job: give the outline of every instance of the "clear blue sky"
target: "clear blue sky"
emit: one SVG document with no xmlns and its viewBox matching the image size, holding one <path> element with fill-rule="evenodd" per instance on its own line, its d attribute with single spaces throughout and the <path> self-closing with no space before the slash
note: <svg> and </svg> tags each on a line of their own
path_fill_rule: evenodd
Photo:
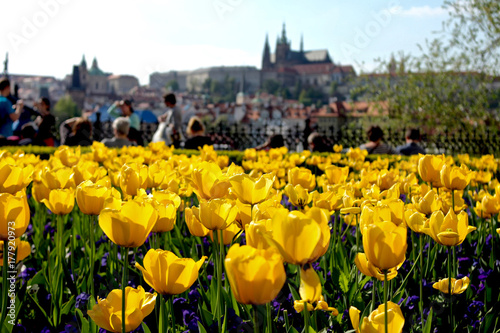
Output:
<svg viewBox="0 0 500 333">
<path fill-rule="evenodd" d="M 11 73 L 50 75 L 60 78 L 71 72 L 73 65 L 79 63 L 84 53 L 89 66 L 95 56 L 102 70 L 116 74 L 129 74 L 137 76 L 142 84 L 149 83 L 149 74 L 155 71 L 179 70 L 222 65 L 251 65 L 259 68 L 266 34 L 268 33 L 272 51 L 284 21 L 293 50 L 299 48 L 301 33 L 304 38 L 304 49 L 328 49 L 334 62 L 353 65 L 357 72 L 373 70 L 376 58 L 387 58 L 401 51 L 418 54 L 418 45 L 433 37 L 432 31 L 439 30 L 448 13 L 441 8 L 443 1 L 371 0 L 340 1 L 336 0 L 287 1 L 283 0 L 147 0 L 143 1 L 129 0 L 90 0 L 86 1 L 64 0 L 24 0 L 4 2 L 0 24 L 0 60 L 9 51 L 9 69 Z"/>
</svg>

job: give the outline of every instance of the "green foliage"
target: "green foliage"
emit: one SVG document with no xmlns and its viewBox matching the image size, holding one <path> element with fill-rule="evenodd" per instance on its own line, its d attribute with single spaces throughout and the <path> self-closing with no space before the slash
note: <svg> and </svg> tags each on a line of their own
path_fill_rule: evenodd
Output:
<svg viewBox="0 0 500 333">
<path fill-rule="evenodd" d="M 179 91 L 179 85 L 177 80 L 173 79 L 166 83 L 165 87 L 167 90 L 175 91 Z"/>
<path fill-rule="evenodd" d="M 305 105 L 310 105 L 319 101 L 320 103 L 325 99 L 325 95 L 324 94 L 321 90 L 313 88 L 314 87 L 309 87 L 305 89 L 304 89 L 300 92 L 299 99 L 298 97 L 299 102 Z"/>
<path fill-rule="evenodd" d="M 236 82 L 235 78 L 227 76 L 222 82 L 208 78 L 203 82 L 202 87 L 202 92 L 209 94 L 209 101 L 214 103 L 227 102 L 231 102 L 235 101 L 237 92 L 239 88 Z"/>
<path fill-rule="evenodd" d="M 54 107 L 53 112 L 59 123 L 69 118 L 75 117 L 80 115 L 80 111 L 77 105 L 72 99 L 70 95 L 65 95 L 56 103 Z"/>
<path fill-rule="evenodd" d="M 438 37 L 420 47 L 422 56 L 413 56 L 400 53 L 397 57 L 391 56 L 390 61 L 378 59 L 379 68 L 374 75 L 362 75 L 357 79 L 351 92 L 353 100 L 360 98 L 370 101 L 388 101 L 389 118 L 397 121 L 401 127 L 413 126 L 420 127 L 429 132 L 435 133 L 468 129 L 475 131 L 484 131 L 488 126 L 497 127 L 499 123 L 497 112 L 491 108 L 498 108 L 498 93 L 491 88 L 498 66 L 500 39 L 500 4 L 495 0 L 483 0 L 461 1 L 445 1 L 445 7 L 450 13 L 449 19 L 443 23 L 443 29 Z"/>
</svg>

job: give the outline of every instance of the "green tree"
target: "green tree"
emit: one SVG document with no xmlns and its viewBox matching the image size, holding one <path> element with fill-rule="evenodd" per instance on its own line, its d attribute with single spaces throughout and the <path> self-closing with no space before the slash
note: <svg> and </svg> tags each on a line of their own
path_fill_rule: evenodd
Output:
<svg viewBox="0 0 500 333">
<path fill-rule="evenodd" d="M 168 82 L 167 83 L 165 86 L 166 89 L 168 90 L 175 91 L 173 92 L 179 91 L 179 85 L 177 80 L 173 79 Z"/>
<path fill-rule="evenodd" d="M 495 105 L 495 95 L 491 90 L 492 80 L 497 71 L 500 40 L 500 5 L 498 0 L 475 0 L 467 1 L 456 0 L 445 2 L 444 7 L 450 12 L 450 17 L 444 24 L 439 36 L 420 47 L 422 56 L 413 56 L 400 53 L 397 57 L 391 56 L 389 60 L 378 60 L 379 70 L 370 75 L 359 75 L 350 95 L 373 101 L 383 101 L 387 106 L 390 118 L 402 126 L 419 126 L 434 131 L 469 129 L 480 130 L 484 129 L 486 124 L 495 125 L 495 112 L 488 108 Z"/>
<path fill-rule="evenodd" d="M 80 116 L 81 113 L 76 103 L 74 102 L 69 94 L 67 94 L 57 101 L 54 107 L 53 112 L 59 124 L 65 120 L 73 117 Z"/>
<path fill-rule="evenodd" d="M 264 91 L 270 94 L 277 95 L 282 86 L 277 80 L 272 79 L 268 79 L 264 81 L 262 86 Z"/>
</svg>

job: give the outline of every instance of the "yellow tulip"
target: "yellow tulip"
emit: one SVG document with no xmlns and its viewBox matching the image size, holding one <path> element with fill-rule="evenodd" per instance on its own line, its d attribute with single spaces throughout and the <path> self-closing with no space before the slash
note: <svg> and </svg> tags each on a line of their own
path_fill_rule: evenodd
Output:
<svg viewBox="0 0 500 333">
<path fill-rule="evenodd" d="M 465 239 L 468 233 L 475 231 L 477 227 L 469 226 L 467 213 L 463 211 L 459 214 L 457 216 L 451 208 L 446 216 L 440 211 L 434 212 L 426 223 L 424 227 L 423 231 L 430 236 L 437 242 L 442 245 L 449 246 L 455 246 L 461 244 Z"/>
<path fill-rule="evenodd" d="M 19 191 L 14 195 L 7 193 L 0 193 L 0 240 L 8 240 L 13 231 L 15 238 L 19 238 L 26 230 L 30 221 L 30 210 L 28 204 L 26 195 L 24 191 Z"/>
<path fill-rule="evenodd" d="M 268 233 L 268 228 L 270 228 L 271 218 L 266 220 L 252 221 L 251 223 L 247 224 L 245 228 L 245 232 L 246 244 L 255 248 L 260 249 L 266 249 L 271 247 L 265 238 L 264 234 Z"/>
<path fill-rule="evenodd" d="M 319 277 L 314 269 L 311 267 L 307 269 L 301 268 L 300 275 L 300 285 L 299 292 L 301 299 L 294 301 L 294 306 L 295 310 L 299 313 L 304 310 L 304 304 L 307 304 L 308 311 L 315 310 L 319 310 L 332 311 L 332 315 L 338 315 L 338 310 L 332 307 L 329 307 L 327 303 L 324 301 L 324 297 L 322 295 L 322 290 L 321 283 Z M 316 303 L 316 307 L 312 308 L 314 303 Z"/>
<path fill-rule="evenodd" d="M 302 209 L 312 201 L 313 195 L 308 192 L 308 190 L 303 187 L 299 184 L 300 185 L 293 186 L 292 184 L 288 184 L 285 186 L 284 193 L 288 197 L 291 204 L 297 207 L 301 207 Z"/>
<path fill-rule="evenodd" d="M 123 165 L 120 170 L 119 181 L 119 185 L 122 191 L 123 195 L 133 196 L 137 195 L 138 189 L 146 189 L 148 182 L 148 170 L 147 166 L 142 164 L 136 163 L 129 163 Z"/>
<path fill-rule="evenodd" d="M 153 199 L 152 203 L 158 214 L 158 218 L 156 223 L 151 232 L 159 233 L 172 231 L 175 225 L 177 214 L 177 210 L 174 204 L 164 204 L 157 201 Z"/>
<path fill-rule="evenodd" d="M 188 228 L 191 234 L 192 235 L 198 237 L 202 237 L 206 236 L 209 232 L 209 228 L 208 230 L 199 220 L 199 208 L 197 207 L 194 207 L 190 208 L 186 208 L 185 211 L 185 221 Z"/>
<path fill-rule="evenodd" d="M 76 189 L 76 200 L 79 208 L 84 214 L 91 215 L 99 215 L 101 211 L 104 207 L 104 203 L 107 198 L 111 196 L 117 198 L 121 198 L 119 192 L 114 188 L 110 189 L 106 187 L 94 184 L 91 180 L 87 180 L 78 185 Z"/>
<path fill-rule="evenodd" d="M 210 199 L 221 198 L 227 195 L 230 184 L 226 176 L 222 173 L 221 169 L 217 164 L 209 162 L 201 162 L 193 169 L 191 178 L 193 189 L 197 196 L 201 199 L 209 200 Z"/>
<path fill-rule="evenodd" d="M 387 206 L 378 206 L 364 205 L 359 218 L 360 230 L 363 234 L 365 228 L 369 225 L 386 221 L 391 221 L 391 209 Z"/>
<path fill-rule="evenodd" d="M 93 157 L 94 161 L 99 162 L 103 162 L 109 158 L 109 156 L 110 150 L 102 143 L 98 141 L 94 141 L 91 148 L 93 155 Z"/>
<path fill-rule="evenodd" d="M 226 256 L 225 263 L 226 272 L 231 288 L 236 300 L 242 304 L 251 304 L 258 305 L 265 304 L 273 300 L 281 290 L 286 280 L 286 275 L 282 259 L 278 252 L 274 248 L 264 249 L 258 249 L 245 245 L 234 244 L 229 250 Z"/>
<path fill-rule="evenodd" d="M 182 200 L 181 199 L 177 194 L 169 190 L 157 190 L 153 189 L 152 193 L 152 197 L 160 203 L 165 204 L 173 204 L 177 210 L 178 209 L 179 209 Z"/>
<path fill-rule="evenodd" d="M 491 194 L 487 194 L 482 198 L 481 202 L 476 202 L 476 214 L 480 217 L 485 218 L 489 218 L 494 215 L 498 214 L 500 211 L 500 200 L 499 200 L 494 196 L 489 195 Z"/>
<path fill-rule="evenodd" d="M 149 285 L 158 293 L 164 295 L 177 295 L 182 293 L 189 289 L 197 279 L 199 270 L 207 258 L 205 255 L 200 260 L 196 262 L 192 259 L 188 258 L 179 258 L 172 252 L 159 249 L 150 249 L 144 257 L 143 266 L 139 265 L 139 263 L 135 263 L 135 267 L 142 271 L 145 282 Z"/>
<path fill-rule="evenodd" d="M 465 278 L 459 279 L 452 278 L 451 281 L 451 293 L 452 295 L 456 294 L 460 294 L 464 292 L 468 287 L 470 283 L 470 279 L 466 276 Z M 449 292 L 449 278 L 444 278 L 433 284 L 433 288 L 438 290 L 446 294 L 450 293 Z"/>
<path fill-rule="evenodd" d="M 251 222 L 252 218 L 252 205 L 242 203 L 238 198 L 235 202 L 238 209 L 238 213 L 236 217 L 235 222 L 238 226 L 239 228 L 243 229 Z"/>
<path fill-rule="evenodd" d="M 222 230 L 234 222 L 238 213 L 238 209 L 232 201 L 224 199 L 214 199 L 207 201 L 203 200 L 200 202 L 199 215 L 199 219 L 202 224 L 207 228 L 211 230 Z"/>
<path fill-rule="evenodd" d="M 15 165 L 7 163 L 7 161 L 0 161 L 0 193 L 8 193 L 13 195 L 20 191 L 28 186 L 32 179 L 33 170 L 33 166 L 22 167 Z"/>
<path fill-rule="evenodd" d="M 231 185 L 231 191 L 234 191 L 240 201 L 246 204 L 254 205 L 263 201 L 266 200 L 269 195 L 273 185 L 274 181 L 274 176 L 271 174 L 267 174 L 262 176 L 257 179 L 253 178 L 246 174 L 242 174 L 236 175 L 228 179 Z"/>
<path fill-rule="evenodd" d="M 349 167 L 338 167 L 334 165 L 329 165 L 331 166 L 326 167 L 324 171 L 325 174 L 329 184 L 332 184 L 330 185 L 345 183 L 349 173 Z"/>
<path fill-rule="evenodd" d="M 105 168 L 101 166 L 97 163 L 92 161 L 82 161 L 75 165 L 72 169 L 74 173 L 74 177 L 75 185 L 79 185 L 81 183 L 86 180 L 90 180 L 94 183 L 100 179 L 106 176 L 107 172 Z"/>
<path fill-rule="evenodd" d="M 49 194 L 49 199 L 43 199 L 42 201 L 47 207 L 51 212 L 57 215 L 63 215 L 71 213 L 74 207 L 75 201 L 75 191 L 72 187 L 68 189 L 52 189 Z"/>
<path fill-rule="evenodd" d="M 31 245 L 26 241 L 21 241 L 21 239 L 17 237 L 14 241 L 10 241 L 9 242 L 9 248 L 11 247 L 12 243 L 13 242 L 14 248 L 17 252 L 16 257 L 16 263 L 18 263 L 22 260 L 29 256 L 31 253 Z M 4 241 L 0 240 L 0 267 L 3 266 L 3 246 Z"/>
<path fill-rule="evenodd" d="M 315 191 L 311 193 L 312 195 L 313 206 L 320 208 L 327 209 L 332 215 L 334 211 L 340 210 L 343 206 L 343 200 L 342 200 L 345 190 L 341 185 L 336 185 L 332 186 L 328 186 L 326 191 L 322 193 Z"/>
<path fill-rule="evenodd" d="M 75 188 L 74 173 L 72 169 L 67 167 L 63 167 L 55 169 L 49 169 L 47 166 L 42 172 L 42 181 L 46 187 L 52 190 L 55 189 L 62 189 Z"/>
<path fill-rule="evenodd" d="M 355 259 L 355 263 L 359 271 L 363 274 L 367 276 L 374 277 L 380 281 L 384 281 L 384 275 L 372 264 L 367 260 L 365 253 L 357 253 Z M 387 277 L 387 281 L 388 281 L 396 277 L 398 273 L 396 267 L 389 270 Z M 397 266 L 398 268 L 403 264 L 404 260 Z"/>
<path fill-rule="evenodd" d="M 396 225 L 400 225 L 404 220 L 404 213 L 405 205 L 403 201 L 399 199 L 391 199 L 389 200 L 385 200 L 379 201 L 378 206 L 386 208 L 388 208 L 390 213 L 391 217 L 390 221 L 396 224 Z"/>
<path fill-rule="evenodd" d="M 399 172 L 396 170 L 381 170 L 378 174 L 377 180 L 376 183 L 379 187 L 381 191 L 382 191 L 386 190 L 390 188 L 395 184 L 396 184 L 399 179 Z"/>
<path fill-rule="evenodd" d="M 222 232 L 223 244 L 225 245 L 229 245 L 232 243 L 233 239 L 241 230 L 241 228 L 235 223 L 233 223 L 221 231 Z M 214 241 L 213 236 L 213 231 L 209 229 L 209 235 L 211 240 Z M 220 237 L 220 233 L 219 236 L 217 237 Z"/>
<path fill-rule="evenodd" d="M 122 289 L 113 289 L 105 300 L 97 297 L 97 303 L 92 309 L 86 312 L 98 326 L 108 331 L 118 333 L 122 332 Z M 156 294 L 145 292 L 142 286 L 138 286 L 138 288 L 126 287 L 125 292 L 126 305 L 125 314 L 125 331 L 129 332 L 136 329 L 143 322 L 144 318 L 150 314 L 154 309 L 156 301 Z"/>
<path fill-rule="evenodd" d="M 414 206 L 417 211 L 429 217 L 433 212 L 440 210 L 442 202 L 439 199 L 439 195 L 438 197 L 437 193 L 433 190 L 428 191 L 423 197 L 417 196 L 412 197 L 412 201 Z"/>
<path fill-rule="evenodd" d="M 481 171 L 476 171 L 474 174 L 474 180 L 479 183 L 484 184 L 486 184 L 490 182 L 493 176 L 493 175 L 491 172 L 483 170 L 479 170 Z"/>
<path fill-rule="evenodd" d="M 328 224 L 329 216 L 326 211 L 316 207 L 312 207 L 306 214 L 298 211 L 277 210 L 274 215 L 271 222 L 271 234 L 266 236 L 278 249 L 286 262 L 294 264 L 301 265 L 314 262 L 327 251 L 330 240 L 330 230 Z"/>
<path fill-rule="evenodd" d="M 439 199 L 441 202 L 441 210 L 443 213 L 447 213 L 452 207 L 453 204 L 452 195 L 451 191 L 440 191 L 440 194 Z M 467 207 L 463 198 L 463 191 L 456 190 L 453 194 L 454 198 L 454 205 L 455 203 L 454 209 L 453 209 L 455 213 L 458 213 Z"/>
<path fill-rule="evenodd" d="M 462 165 L 461 167 L 454 166 L 450 166 L 446 164 L 444 164 L 440 172 L 440 176 L 441 182 L 443 186 L 451 190 L 464 190 L 471 180 L 474 175 L 473 172 L 468 169 L 466 165 Z"/>
<path fill-rule="evenodd" d="M 43 199 L 48 199 L 50 193 L 50 189 L 45 186 L 43 182 L 34 181 L 32 185 L 32 189 L 31 190 L 33 197 L 36 201 L 40 203 Z"/>
<path fill-rule="evenodd" d="M 377 309 L 372 312 L 368 317 L 364 317 L 360 328 L 360 332 L 365 333 L 365 332 L 372 333 L 381 332 L 385 332 L 385 304 L 380 304 Z M 405 320 L 401 310 L 398 304 L 388 301 L 387 304 L 388 311 L 387 312 L 387 320 L 388 324 L 387 331 L 389 333 L 398 333 L 402 332 L 404 325 Z"/>
<path fill-rule="evenodd" d="M 365 226 L 363 234 L 363 244 L 366 256 L 369 262 L 382 271 L 397 267 L 399 265 L 405 260 L 405 256 L 407 245 L 407 227 L 402 224 L 398 226 L 391 222 L 379 222 Z"/>
<path fill-rule="evenodd" d="M 80 161 L 81 153 L 80 147 L 78 146 L 75 148 L 70 147 L 66 146 L 61 146 L 57 148 L 58 149 L 54 152 L 54 156 L 61 161 L 64 166 L 68 167 L 72 167 L 78 163 Z"/>
<path fill-rule="evenodd" d="M 359 328 L 360 314 L 360 310 L 359 310 L 353 306 L 352 305 L 349 309 L 349 315 L 351 322 L 352 326 L 356 333 L 359 333 Z"/>
<path fill-rule="evenodd" d="M 155 225 L 158 215 L 151 203 L 132 200 L 126 202 L 118 209 L 112 209 L 106 208 L 102 210 L 99 216 L 99 224 L 104 233 L 116 244 L 125 247 L 137 247 L 143 244 Z"/>
<path fill-rule="evenodd" d="M 423 229 L 425 225 L 426 219 L 424 215 L 417 211 L 412 209 L 406 209 L 404 213 L 405 222 L 410 229 L 417 233 L 423 233 Z"/>
<path fill-rule="evenodd" d="M 500 233 L 500 228 L 497 228 L 496 231 L 499 235 Z"/>
<path fill-rule="evenodd" d="M 421 156 L 418 162 L 418 172 L 423 181 L 430 183 L 435 187 L 441 187 L 443 186 L 441 182 L 440 172 L 445 162 L 445 155 L 419 155 Z"/>
<path fill-rule="evenodd" d="M 314 190 L 316 186 L 315 174 L 312 174 L 311 170 L 301 167 L 296 167 L 288 170 L 288 183 L 294 186 L 300 185 L 308 191 L 310 192 Z"/>
<path fill-rule="evenodd" d="M 301 268 L 300 273 L 300 284 L 299 293 L 302 301 L 306 301 L 310 303 L 318 302 L 322 294 L 322 289 L 320 280 L 318 275 L 314 269 L 311 267 L 307 269 Z"/>
</svg>

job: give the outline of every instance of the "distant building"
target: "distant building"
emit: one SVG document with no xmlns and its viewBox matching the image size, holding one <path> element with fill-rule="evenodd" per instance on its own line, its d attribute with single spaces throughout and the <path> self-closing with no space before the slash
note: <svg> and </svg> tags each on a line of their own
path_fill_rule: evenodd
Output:
<svg viewBox="0 0 500 333">
<path fill-rule="evenodd" d="M 335 64 L 331 58 L 327 49 L 313 50 L 304 51 L 304 41 L 301 37 L 300 48 L 297 52 L 291 49 L 291 41 L 287 39 L 285 24 L 283 24 L 282 35 L 277 37 L 275 52 L 271 53 L 268 36 L 266 36 L 262 60 L 262 82 L 269 80 L 275 80 L 288 87 L 293 87 L 299 80 L 303 85 L 321 88 L 326 92 L 333 81 L 339 84 L 343 84 L 349 76 L 356 75 L 354 69 L 351 65 L 342 66 Z"/>
<path fill-rule="evenodd" d="M 72 73 L 65 78 L 68 92 L 72 98 L 77 104 L 80 109 L 89 108 L 93 105 L 98 104 L 102 105 L 122 95 L 128 94 L 133 88 L 139 87 L 139 82 L 136 77 L 128 75 L 112 75 L 112 73 L 105 72 L 99 68 L 96 57 L 93 59 L 91 67 L 89 69 L 84 55 L 79 65 L 74 65 Z"/>
<path fill-rule="evenodd" d="M 132 89 L 139 86 L 139 82 L 137 78 L 133 76 L 129 75 L 112 75 L 108 77 L 108 81 L 109 91 L 121 95 L 129 93 Z"/>
<path fill-rule="evenodd" d="M 327 49 L 313 50 L 304 50 L 304 43 L 302 38 L 299 51 L 292 50 L 290 41 L 286 35 L 284 23 L 281 35 L 277 37 L 275 52 L 271 53 L 268 36 L 266 36 L 262 61 L 262 70 L 248 66 L 224 66 L 204 68 L 191 71 L 172 71 L 164 73 L 155 72 L 150 75 L 150 87 L 158 89 L 165 88 L 166 84 L 175 80 L 179 87 L 179 91 L 190 91 L 201 92 L 207 79 L 222 82 L 227 78 L 233 78 L 243 92 L 247 94 L 253 94 L 261 88 L 266 80 L 274 80 L 288 88 L 293 88 L 297 82 L 307 86 L 318 88 L 327 93 L 333 81 L 340 86 L 344 85 L 348 77 L 356 75 L 354 68 L 350 65 L 340 65 L 334 63 Z"/>
</svg>

